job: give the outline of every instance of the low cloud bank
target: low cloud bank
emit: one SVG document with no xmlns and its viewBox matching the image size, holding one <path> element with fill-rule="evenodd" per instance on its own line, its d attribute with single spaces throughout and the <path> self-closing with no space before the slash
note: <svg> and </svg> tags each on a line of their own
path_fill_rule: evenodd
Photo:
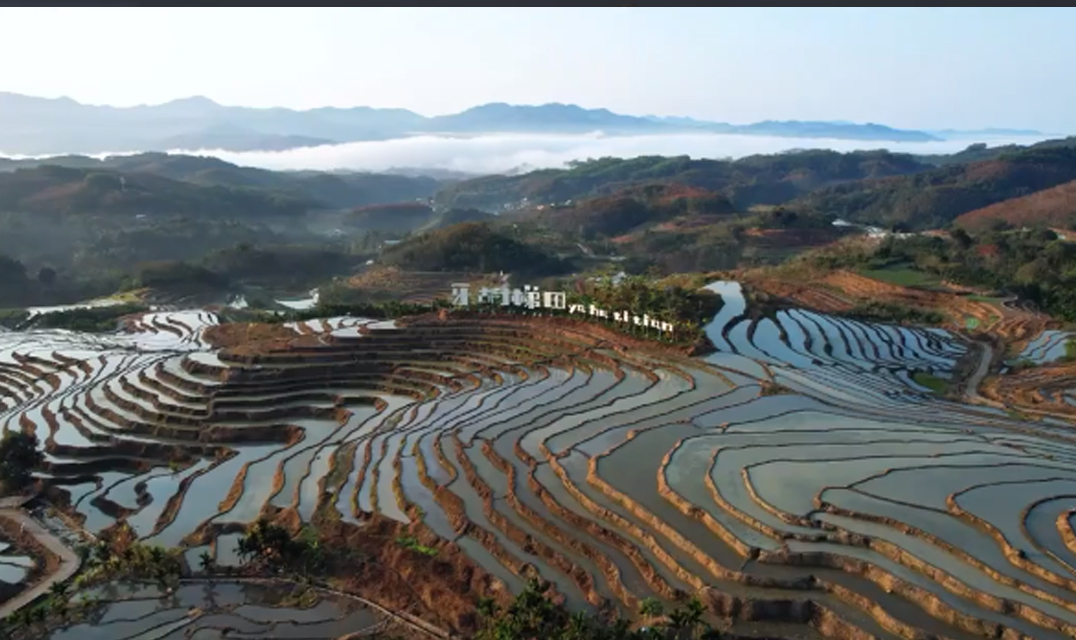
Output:
<svg viewBox="0 0 1076 640">
<path fill-rule="evenodd" d="M 501 173 L 522 167 L 533 168 L 563 167 L 568 161 L 609 156 L 632 157 L 643 155 L 686 155 L 711 158 L 738 158 L 754 154 L 770 154 L 796 149 L 822 148 L 843 151 L 886 148 L 892 151 L 921 154 L 950 153 L 965 149 L 970 143 L 967 139 L 916 143 L 707 134 L 688 135 L 606 136 L 596 133 L 587 135 L 530 135 L 516 134 L 457 137 L 427 135 L 381 141 L 360 142 L 296 149 L 278 152 L 233 152 L 218 150 L 176 151 L 215 156 L 237 164 L 277 170 L 352 170 L 381 171 L 394 167 L 441 169 L 478 173 Z M 1012 137 L 980 140 L 991 146 L 1014 143 L 1025 144 L 1036 142 L 1039 138 Z"/>
<path fill-rule="evenodd" d="M 540 135 L 516 134 L 465 136 L 425 135 L 381 141 L 358 142 L 273 152 L 239 152 L 209 149 L 170 151 L 176 153 L 214 156 L 236 164 L 276 170 L 336 170 L 381 171 L 399 167 L 449 170 L 483 174 L 505 172 L 521 168 L 528 169 L 562 167 L 569 161 L 610 156 L 629 157 L 644 155 L 687 155 L 697 158 L 738 158 L 755 154 L 769 154 L 798 149 L 828 149 L 843 151 L 886 148 L 892 151 L 919 154 L 954 153 L 974 142 L 967 139 L 916 143 L 710 134 L 611 136 L 594 133 L 585 135 Z M 1014 136 L 976 140 L 992 146 L 1008 144 L 1030 144 L 1042 139 Z"/>
</svg>

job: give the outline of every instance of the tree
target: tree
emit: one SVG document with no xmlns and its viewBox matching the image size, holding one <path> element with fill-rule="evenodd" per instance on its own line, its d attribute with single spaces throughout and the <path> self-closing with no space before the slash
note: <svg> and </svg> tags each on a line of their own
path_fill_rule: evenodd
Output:
<svg viewBox="0 0 1076 640">
<path fill-rule="evenodd" d="M 37 277 L 38 281 L 46 286 L 50 286 L 55 282 L 57 275 L 55 270 L 47 266 L 41 268 L 38 272 Z"/>
<path fill-rule="evenodd" d="M 59 612 L 61 616 L 66 615 L 67 607 L 68 584 L 61 581 L 52 584 L 49 590 L 53 610 Z"/>
<path fill-rule="evenodd" d="M 65 598 L 68 592 L 68 587 L 67 583 L 61 581 L 52 584 L 49 590 L 50 594 L 56 598 L 61 599 Z"/>
<path fill-rule="evenodd" d="M 640 614 L 648 618 L 652 625 L 632 631 L 627 619 L 599 620 L 582 613 L 569 614 L 562 605 L 553 604 L 547 594 L 550 585 L 533 579 L 510 605 L 501 610 L 488 600 L 480 602 L 481 627 L 475 637 L 479 640 L 520 640 L 525 639 L 558 640 L 688 640 L 696 637 L 702 640 L 719 640 L 722 635 L 702 620 L 705 610 L 698 598 L 692 598 L 685 607 L 677 608 L 663 620 L 663 609 L 659 601 L 650 597 L 640 603 Z"/>
<path fill-rule="evenodd" d="M 654 618 L 662 616 L 664 612 L 663 604 L 658 600 L 654 598 L 646 598 L 641 602 L 639 612 L 640 615 L 645 618 Z"/>
<path fill-rule="evenodd" d="M 38 440 L 35 435 L 23 432 L 7 431 L 0 441 L 0 481 L 6 491 L 19 491 L 29 484 L 32 478 L 32 472 L 40 467 L 44 460 L 44 456 L 38 448 Z"/>
<path fill-rule="evenodd" d="M 669 627 L 675 634 L 680 635 L 686 634 L 689 637 L 694 637 L 696 629 L 703 624 L 703 618 L 704 608 L 700 601 L 696 598 L 692 598 L 685 608 L 678 608 L 669 615 Z"/>
<path fill-rule="evenodd" d="M 108 563 L 112 556 L 112 550 L 108 542 L 100 539 L 94 548 L 94 556 L 97 564 L 102 565 Z"/>
<path fill-rule="evenodd" d="M 212 568 L 214 564 L 214 560 L 211 554 L 205 551 L 200 554 L 199 560 L 199 564 L 203 572 L 209 573 Z"/>
<path fill-rule="evenodd" d="M 965 229 L 957 227 L 953 227 L 949 232 L 950 237 L 960 248 L 965 249 L 971 247 L 974 243 L 974 241 Z"/>
<path fill-rule="evenodd" d="M 25 266 L 17 260 L 6 255 L 0 254 L 0 281 L 9 282 L 21 282 L 26 278 Z"/>
</svg>

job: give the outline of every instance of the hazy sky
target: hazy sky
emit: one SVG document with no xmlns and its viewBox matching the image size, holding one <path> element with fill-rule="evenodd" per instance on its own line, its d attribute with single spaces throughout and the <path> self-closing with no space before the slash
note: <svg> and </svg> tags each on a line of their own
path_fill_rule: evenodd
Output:
<svg viewBox="0 0 1076 640">
<path fill-rule="evenodd" d="M 64 95 L 89 103 L 131 105 L 202 94 L 224 104 L 269 107 L 355 106 L 406 107 L 430 116 L 493 101 L 520 103 L 569 102 L 633 114 L 683 115 L 733 122 L 791 119 L 870 121 L 911 128 L 1033 127 L 1053 132 L 1076 131 L 1076 34 L 1076 8 L 867 9 L 615 8 L 569 9 L 396 9 L 0 8 L 0 90 L 52 97 Z"/>
</svg>

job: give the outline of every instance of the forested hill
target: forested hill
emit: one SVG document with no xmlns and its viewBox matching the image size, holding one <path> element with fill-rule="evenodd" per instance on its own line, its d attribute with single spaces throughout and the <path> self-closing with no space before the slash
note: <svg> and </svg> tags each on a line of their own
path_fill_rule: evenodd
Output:
<svg viewBox="0 0 1076 640">
<path fill-rule="evenodd" d="M 380 173 L 281 172 L 240 166 L 212 157 L 157 153 L 144 153 L 99 159 L 78 155 L 60 156 L 42 159 L 0 159 L 0 178 L 5 178 L 4 172 L 48 166 L 53 166 L 99 172 L 114 172 L 128 177 L 146 174 L 208 187 L 216 186 L 265 190 L 300 200 L 315 202 L 321 207 L 343 209 L 375 204 L 409 201 L 431 197 L 442 184 L 439 180 L 421 175 L 399 175 Z"/>
<path fill-rule="evenodd" d="M 927 170 L 931 167 L 908 155 L 879 151 L 844 153 L 822 150 L 753 156 L 734 161 L 695 159 L 688 157 L 643 156 L 631 159 L 608 158 L 572 163 L 568 169 L 541 170 L 515 176 L 489 176 L 448 185 L 437 194 L 436 203 L 442 206 L 494 210 L 523 203 L 552 204 L 587 197 L 611 194 L 622 188 L 657 182 L 673 182 L 687 186 L 722 192 L 741 208 L 759 204 L 778 204 L 823 186 L 841 182 L 913 173 Z"/>
<path fill-rule="evenodd" d="M 656 183 L 672 184 L 717 192 L 728 198 L 739 211 L 758 205 L 785 205 L 801 212 L 842 218 L 878 225 L 904 224 L 916 229 L 944 226 L 961 214 L 1011 198 L 1023 196 L 1070 180 L 1076 138 L 1065 138 L 1024 147 L 1013 145 L 991 148 L 975 144 L 956 154 L 923 156 L 877 151 L 843 153 L 816 150 L 752 156 L 733 161 L 650 156 L 629 159 L 605 158 L 574 163 L 569 168 L 542 170 L 511 176 L 491 176 L 448 184 L 436 194 L 435 201 L 441 207 L 468 207 L 494 211 L 570 205 L 580 199 L 614 195 L 635 187 Z"/>
<path fill-rule="evenodd" d="M 991 148 L 975 145 L 950 156 L 916 156 L 880 151 L 855 152 L 805 151 L 723 160 L 654 156 L 576 161 L 567 168 L 534 171 L 518 175 L 493 175 L 465 181 L 439 181 L 427 176 L 372 173 L 287 172 L 241 167 L 217 158 L 151 153 L 95 159 L 83 156 L 66 156 L 37 160 L 0 159 L 0 213 L 121 213 L 211 216 L 217 219 L 293 216 L 314 210 L 357 211 L 347 219 L 352 233 L 373 230 L 407 233 L 483 217 L 480 212 L 525 211 L 551 207 L 576 207 L 583 201 L 600 204 L 610 233 L 643 223 L 634 207 L 640 188 L 658 185 L 700 190 L 727 201 L 727 210 L 745 212 L 759 205 L 776 205 L 817 218 L 840 217 L 865 224 L 920 229 L 944 227 L 963 214 L 1029 195 L 1076 179 L 1076 137 L 1023 147 L 1013 145 Z M 1067 211 L 1027 215 L 1017 203 L 1006 216 L 1024 225 L 1067 224 Z M 407 204 L 416 214 L 396 217 L 377 208 Z M 557 214 L 558 228 L 571 216 Z"/>
<path fill-rule="evenodd" d="M 0 174 L 0 212 L 49 214 L 156 215 L 181 215 L 211 218 L 294 217 L 312 208 L 324 205 L 314 200 L 267 190 L 217 185 L 207 186 L 167 178 L 147 173 L 122 173 L 47 165 L 35 168 Z"/>
<path fill-rule="evenodd" d="M 963 214 L 991 205 L 1045 190 L 1076 179 L 1076 146 L 1031 149 L 1006 154 L 994 159 L 964 164 L 955 164 L 911 175 L 848 183 L 820 189 L 790 204 L 797 210 L 840 217 L 852 221 L 887 226 L 900 225 L 915 230 L 921 230 L 945 227 Z M 1040 223 L 1026 218 L 1020 222 L 1034 226 Z"/>
<path fill-rule="evenodd" d="M 385 251 L 383 257 L 383 263 L 415 271 L 462 271 L 486 273 L 500 271 L 534 275 L 548 275 L 567 272 L 571 266 L 539 247 L 527 244 L 511 237 L 487 224 L 478 222 L 466 222 L 416 236 Z"/>
</svg>

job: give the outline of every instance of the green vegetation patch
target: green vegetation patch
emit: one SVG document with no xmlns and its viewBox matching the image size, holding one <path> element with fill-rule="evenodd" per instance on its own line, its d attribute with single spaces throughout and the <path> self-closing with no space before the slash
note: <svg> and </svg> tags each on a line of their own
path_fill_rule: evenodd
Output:
<svg viewBox="0 0 1076 640">
<path fill-rule="evenodd" d="M 490 224 L 469 222 L 422 234 L 384 251 L 381 263 L 415 271 L 457 271 L 486 273 L 500 271 L 531 275 L 548 275 L 561 274 L 570 270 L 569 264 L 539 247 L 528 244 L 494 229 Z"/>
<path fill-rule="evenodd" d="M 116 330 L 120 318 L 127 315 L 146 312 L 150 309 L 144 305 L 128 304 L 114 306 L 90 308 L 79 308 L 40 314 L 32 319 L 31 324 L 32 328 L 51 329 L 62 329 L 92 333 L 102 333 Z"/>
<path fill-rule="evenodd" d="M 618 617 L 612 620 L 602 619 L 583 612 L 570 613 L 563 605 L 553 603 L 547 594 L 550 584 L 532 580 L 527 587 L 503 610 L 491 599 L 483 599 L 479 604 L 478 611 L 481 617 L 481 627 L 475 636 L 475 640 L 512 640 L 528 638 L 538 638 L 544 640 L 666 640 L 672 638 L 706 640 L 718 640 L 725 635 L 710 626 L 704 619 L 705 608 L 697 598 L 692 598 L 684 605 L 669 611 L 659 602 L 651 598 L 642 601 L 639 614 L 648 624 L 633 630 L 627 618 Z"/>
<path fill-rule="evenodd" d="M 0 309 L 0 326 L 10 329 L 15 329 L 22 325 L 29 317 L 29 313 L 24 309 Z"/>
<path fill-rule="evenodd" d="M 35 435 L 19 431 L 12 431 L 8 430 L 0 440 L 0 495 L 19 491 L 31 483 L 32 479 L 32 473 L 40 468 L 44 460 L 44 456 L 38 447 L 39 443 Z"/>
<path fill-rule="evenodd" d="M 930 310 L 923 310 L 908 306 L 895 303 L 876 301 L 872 301 L 855 306 L 843 315 L 866 321 L 872 321 L 903 324 L 936 325 L 944 323 L 946 319 L 944 315 L 936 311 Z"/>
<path fill-rule="evenodd" d="M 1076 340 L 1069 338 L 1071 339 L 1066 340 L 1064 347 L 1065 353 L 1063 357 L 1064 361 L 1076 361 Z"/>
<path fill-rule="evenodd" d="M 949 389 L 949 382 L 945 380 L 923 371 L 917 371 L 913 373 L 912 378 L 915 383 L 929 389 L 939 395 L 943 395 L 947 393 Z"/>
<path fill-rule="evenodd" d="M 973 301 L 997 306 L 1001 305 L 1005 298 L 996 296 L 973 294 L 969 294 L 966 299 Z"/>
<path fill-rule="evenodd" d="M 569 304 L 575 303 L 587 305 L 593 304 L 610 312 L 629 310 L 639 315 L 647 314 L 653 318 L 673 323 L 676 327 L 676 342 L 692 343 L 704 337 L 703 326 L 716 315 L 722 304 L 721 297 L 707 290 L 685 288 L 652 280 L 639 276 L 632 276 L 615 283 L 610 277 L 574 283 L 575 293 L 569 294 Z M 653 335 L 654 330 L 632 325 L 621 325 L 630 334 Z"/>
<path fill-rule="evenodd" d="M 436 556 L 438 552 L 437 549 L 420 544 L 417 538 L 413 536 L 402 536 L 397 538 L 396 542 L 402 547 L 422 554 L 428 556 Z"/>
<path fill-rule="evenodd" d="M 867 268 L 857 270 L 861 275 L 884 282 L 906 287 L 927 288 L 933 288 L 939 286 L 941 281 L 936 275 L 924 272 L 906 263 L 887 266 L 882 268 Z"/>
</svg>

